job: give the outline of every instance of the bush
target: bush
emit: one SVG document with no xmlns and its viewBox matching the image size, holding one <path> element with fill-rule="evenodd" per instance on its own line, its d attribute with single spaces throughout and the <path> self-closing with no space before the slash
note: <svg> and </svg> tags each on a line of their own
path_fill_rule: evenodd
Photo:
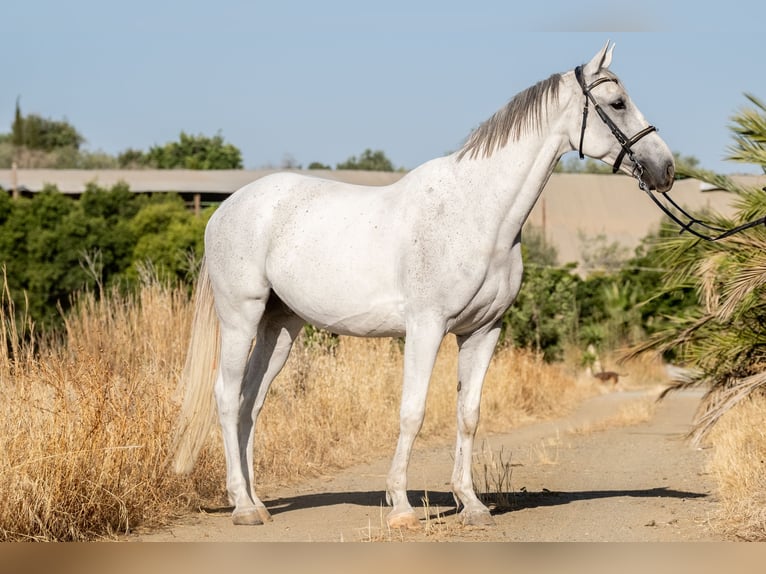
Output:
<svg viewBox="0 0 766 574">
<path fill-rule="evenodd" d="M 161 194 L 150 198 L 131 193 L 124 183 L 107 190 L 91 184 L 78 201 L 61 194 L 52 186 L 31 198 L 10 199 L 6 193 L 0 193 L 0 265 L 5 266 L 10 294 L 19 301 L 28 296 L 30 317 L 44 326 L 61 326 L 61 313 L 70 307 L 72 293 L 84 289 L 101 291 L 115 284 L 127 289 L 138 281 L 141 269 L 152 266 L 162 278 L 186 281 L 196 270 L 196 261 L 201 257 L 205 222 L 211 211 L 206 211 L 203 217 L 196 217 L 186 208 L 181 198 L 174 194 Z"/>
</svg>

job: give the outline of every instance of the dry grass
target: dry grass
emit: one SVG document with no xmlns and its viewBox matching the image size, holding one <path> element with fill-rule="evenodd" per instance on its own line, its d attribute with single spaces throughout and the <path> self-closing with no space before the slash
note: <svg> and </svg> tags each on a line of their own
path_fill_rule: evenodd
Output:
<svg viewBox="0 0 766 574">
<path fill-rule="evenodd" d="M 766 428 L 764 424 L 766 417 L 766 397 L 755 396 L 741 403 L 725 415 L 713 429 L 708 438 L 713 447 L 710 464 L 710 470 L 716 480 L 719 500 L 719 511 L 713 522 L 714 527 L 725 536 L 738 540 L 757 541 L 766 541 Z"/>
<path fill-rule="evenodd" d="M 16 339 L 0 362 L 0 447 L 4 455 L 0 461 L 0 479 L 5 486 L 0 493 L 0 539 L 81 540 L 127 531 L 136 522 L 156 519 L 156 514 L 166 514 L 175 495 L 179 492 L 177 482 L 164 471 L 165 447 L 174 411 L 171 396 L 182 348 L 178 335 L 186 330 L 185 298 L 183 294 L 154 284 L 144 289 L 136 302 L 113 293 L 108 301 L 99 302 L 91 295 L 83 295 L 66 323 L 67 341 Z M 19 333 L 11 309 L 4 307 L 2 316 L 6 339 L 12 340 Z"/>
<path fill-rule="evenodd" d="M 191 310 L 186 292 L 150 281 L 133 298 L 114 292 L 100 300 L 91 294 L 81 295 L 66 322 L 66 336 L 59 341 L 37 336 L 26 321 L 18 320 L 7 297 L 0 309 L 0 433 L 0 479 L 5 486 L 0 493 L 0 540 L 92 540 L 159 524 L 191 505 L 225 503 L 224 466 L 220 439 L 213 435 L 190 477 L 179 477 L 168 471 L 167 460 L 179 399 L 176 386 L 188 340 Z M 397 433 L 402 356 L 398 341 L 341 338 L 336 346 L 298 344 L 283 373 L 274 384 L 258 425 L 256 471 L 261 485 L 284 484 L 393 451 Z M 488 375 L 482 405 L 482 433 L 505 430 L 531 419 L 561 415 L 581 396 L 571 376 L 558 367 L 546 365 L 534 355 L 510 349 L 499 350 Z M 453 439 L 457 356 L 454 338 L 445 341 L 435 369 L 422 436 L 424 440 Z"/>
</svg>

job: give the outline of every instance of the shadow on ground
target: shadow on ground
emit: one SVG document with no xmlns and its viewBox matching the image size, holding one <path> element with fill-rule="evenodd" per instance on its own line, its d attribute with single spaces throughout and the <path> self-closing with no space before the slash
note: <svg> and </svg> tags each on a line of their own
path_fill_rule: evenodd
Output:
<svg viewBox="0 0 766 574">
<path fill-rule="evenodd" d="M 622 490 L 552 491 L 545 489 L 541 491 L 529 491 L 507 492 L 479 495 L 483 502 L 497 515 L 525 509 L 561 506 L 575 502 L 609 498 L 655 498 L 688 499 L 705 498 L 709 494 L 671 489 L 666 487 L 658 487 L 650 489 Z M 273 515 L 302 509 L 350 504 L 356 506 L 379 507 L 386 507 L 385 491 L 352 491 L 308 494 L 274 499 L 265 503 L 269 511 Z M 430 492 L 414 490 L 409 492 L 410 503 L 416 508 L 438 508 L 438 515 L 449 516 L 457 512 L 452 493 L 443 491 Z M 210 514 L 231 513 L 233 507 L 202 507 L 203 512 Z"/>
</svg>

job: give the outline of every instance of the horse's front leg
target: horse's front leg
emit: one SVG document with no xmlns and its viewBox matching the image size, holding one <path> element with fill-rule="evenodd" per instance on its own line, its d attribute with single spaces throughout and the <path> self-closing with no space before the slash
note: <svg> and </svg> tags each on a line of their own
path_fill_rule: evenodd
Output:
<svg viewBox="0 0 766 574">
<path fill-rule="evenodd" d="M 387 481 L 387 502 L 393 506 L 387 517 L 387 525 L 392 528 L 416 528 L 420 525 L 419 520 L 407 498 L 407 470 L 413 444 L 423 422 L 429 382 L 440 344 L 444 336 L 443 322 L 432 320 L 415 320 L 408 323 L 404 355 L 404 373 L 400 414 L 400 431 L 399 438 Z"/>
<path fill-rule="evenodd" d="M 500 324 L 496 323 L 491 328 L 479 331 L 467 336 L 458 337 L 459 354 L 458 361 L 457 438 L 456 442 L 455 463 L 452 478 L 452 489 L 457 501 L 464 507 L 460 515 L 465 525 L 491 525 L 495 523 L 488 509 L 477 497 L 473 487 L 472 470 L 472 458 L 474 439 L 479 420 L 481 395 L 484 379 L 500 333 Z"/>
</svg>

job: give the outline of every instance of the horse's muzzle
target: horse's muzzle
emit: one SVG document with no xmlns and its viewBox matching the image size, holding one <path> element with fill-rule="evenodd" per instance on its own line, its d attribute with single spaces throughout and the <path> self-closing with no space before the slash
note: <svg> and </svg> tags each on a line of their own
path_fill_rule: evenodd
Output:
<svg viewBox="0 0 766 574">
<path fill-rule="evenodd" d="M 673 160 L 670 160 L 653 169 L 645 169 L 641 178 L 643 182 L 649 190 L 655 191 L 663 193 L 667 192 L 672 188 L 675 177 L 675 168 Z"/>
</svg>

